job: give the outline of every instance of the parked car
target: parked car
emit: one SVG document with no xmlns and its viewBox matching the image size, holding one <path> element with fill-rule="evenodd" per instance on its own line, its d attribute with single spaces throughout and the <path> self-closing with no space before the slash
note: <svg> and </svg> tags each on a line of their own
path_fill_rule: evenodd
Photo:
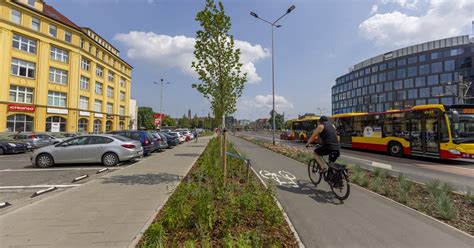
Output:
<svg viewBox="0 0 474 248">
<path fill-rule="evenodd" d="M 179 133 L 185 137 L 185 141 L 190 141 L 191 139 L 191 135 L 185 131 L 183 131 Z"/>
<path fill-rule="evenodd" d="M 40 148 L 46 146 L 57 144 L 65 140 L 65 138 L 55 137 L 49 134 L 45 133 L 21 133 L 13 135 L 13 139 L 19 141 L 29 143 L 32 147 L 34 149 Z"/>
<path fill-rule="evenodd" d="M 165 136 L 167 140 L 168 146 L 169 148 L 179 145 L 180 142 L 179 142 L 177 137 L 166 132 L 161 132 L 161 134 Z"/>
<path fill-rule="evenodd" d="M 0 136 L 0 155 L 7 154 L 9 154 L 24 153 L 30 149 L 28 144 L 23 142 L 19 142 L 14 140 L 13 139 L 6 136 L 2 136 L 1 138 Z"/>
<path fill-rule="evenodd" d="M 162 151 L 164 149 L 168 148 L 168 146 L 167 142 L 166 137 L 162 135 L 158 132 L 151 132 L 155 140 L 155 150 L 158 151 Z"/>
<path fill-rule="evenodd" d="M 119 162 L 132 160 L 143 155 L 143 149 L 140 142 L 118 135 L 86 135 L 69 139 L 58 144 L 37 149 L 31 156 L 31 161 L 33 165 L 42 168 L 52 167 L 55 164 L 93 163 L 102 163 L 106 166 L 116 166 Z"/>
<path fill-rule="evenodd" d="M 170 132 L 170 135 L 174 135 L 173 136 L 177 137 L 178 140 L 180 144 L 184 142 L 185 142 L 185 138 L 181 133 L 177 132 Z"/>
<path fill-rule="evenodd" d="M 146 131 L 139 130 L 137 131 L 114 131 L 109 134 L 114 134 L 123 136 L 137 141 L 140 141 L 141 145 L 143 148 L 143 152 L 145 156 L 146 156 L 152 153 L 156 149 L 155 146 L 155 140 L 153 136 L 148 132 Z"/>
<path fill-rule="evenodd" d="M 290 131 L 285 131 L 280 134 L 280 139 L 283 140 L 292 140 L 291 133 Z"/>
</svg>

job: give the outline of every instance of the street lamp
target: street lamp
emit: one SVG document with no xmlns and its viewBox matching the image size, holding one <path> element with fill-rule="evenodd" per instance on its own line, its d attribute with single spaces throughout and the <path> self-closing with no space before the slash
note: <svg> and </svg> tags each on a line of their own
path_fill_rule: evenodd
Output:
<svg viewBox="0 0 474 248">
<path fill-rule="evenodd" d="M 275 119 L 276 115 L 275 108 L 275 89 L 274 84 L 275 86 L 274 79 L 274 30 L 275 26 L 277 28 L 281 27 L 281 25 L 276 25 L 276 23 L 296 8 L 293 4 L 284 14 L 273 22 L 268 21 L 260 17 L 254 12 L 250 12 L 250 15 L 270 25 L 272 29 L 271 30 L 272 54 L 272 120 L 272 130 L 273 128 L 272 137 L 272 141 L 274 146 L 275 144 L 275 136 L 276 124 Z"/>
<path fill-rule="evenodd" d="M 172 84 L 169 82 L 164 83 L 164 80 L 162 79 L 161 78 L 159 83 L 157 82 L 155 82 L 153 83 L 157 85 L 160 84 L 161 85 L 160 94 L 160 127 L 161 129 L 161 125 L 163 114 L 163 88 L 164 84 Z"/>
</svg>

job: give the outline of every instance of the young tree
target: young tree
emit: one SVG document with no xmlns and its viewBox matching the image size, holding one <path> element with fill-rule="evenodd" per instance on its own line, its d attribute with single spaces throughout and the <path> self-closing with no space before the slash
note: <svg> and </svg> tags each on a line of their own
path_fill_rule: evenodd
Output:
<svg viewBox="0 0 474 248">
<path fill-rule="evenodd" d="M 179 127 L 184 128 L 190 128 L 190 123 L 189 119 L 186 115 L 182 115 L 184 116 L 180 119 L 179 119 L 178 123 Z"/>
<path fill-rule="evenodd" d="M 231 26 L 230 17 L 225 14 L 223 5 L 220 1 L 217 7 L 213 0 L 207 0 L 205 8 L 201 11 L 197 13 L 196 20 L 199 22 L 202 29 L 197 31 L 195 49 L 194 54 L 197 60 L 192 62 L 192 66 L 199 76 L 200 83 L 192 85 L 211 102 L 211 107 L 214 113 L 215 118 L 221 121 L 222 128 L 226 128 L 224 119 L 226 115 L 236 112 L 236 104 L 237 100 L 242 94 L 247 77 L 246 73 L 241 73 L 240 50 L 234 48 L 234 38 L 229 33 Z"/>
<path fill-rule="evenodd" d="M 275 110 L 276 115 L 275 116 L 275 122 L 276 130 L 282 130 L 284 127 L 284 115 L 282 114 L 278 114 Z M 273 123 L 273 110 L 270 114 L 270 116 L 269 123 Z"/>
<path fill-rule="evenodd" d="M 137 119 L 138 124 L 138 128 L 144 128 L 148 130 L 150 130 L 155 129 L 154 118 L 154 112 L 152 108 L 150 107 L 138 107 L 138 121 Z"/>
<path fill-rule="evenodd" d="M 175 120 L 171 118 L 172 117 L 166 115 L 164 119 L 162 121 L 162 127 L 172 127 L 176 126 L 176 124 Z"/>
</svg>

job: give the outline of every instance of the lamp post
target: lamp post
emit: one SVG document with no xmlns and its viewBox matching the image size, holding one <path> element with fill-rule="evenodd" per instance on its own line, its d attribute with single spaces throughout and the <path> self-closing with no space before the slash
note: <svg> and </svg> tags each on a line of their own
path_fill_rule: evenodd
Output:
<svg viewBox="0 0 474 248">
<path fill-rule="evenodd" d="M 250 15 L 270 25 L 271 25 L 271 39 L 272 47 L 271 52 L 272 50 L 272 115 L 273 113 L 272 122 L 272 141 L 274 146 L 275 144 L 275 132 L 276 128 L 275 115 L 275 96 L 274 69 L 274 28 L 278 28 L 282 26 L 280 25 L 275 24 L 284 17 L 295 9 L 295 5 L 292 5 L 292 6 L 288 8 L 286 12 L 280 17 L 273 22 L 268 21 L 260 17 L 254 12 L 250 12 Z"/>
<path fill-rule="evenodd" d="M 153 83 L 157 85 L 160 84 L 161 85 L 160 92 L 160 130 L 161 128 L 161 124 L 163 116 L 163 88 L 164 84 L 170 84 L 172 83 L 168 82 L 165 83 L 163 79 L 160 79 L 160 83 L 156 82 Z"/>
</svg>

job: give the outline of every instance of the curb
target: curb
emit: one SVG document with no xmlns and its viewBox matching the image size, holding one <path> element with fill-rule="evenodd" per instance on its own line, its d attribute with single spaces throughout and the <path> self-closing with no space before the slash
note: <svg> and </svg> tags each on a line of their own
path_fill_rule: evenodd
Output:
<svg viewBox="0 0 474 248">
<path fill-rule="evenodd" d="M 144 234 L 151 224 L 152 224 L 155 219 L 157 215 L 165 205 L 169 198 L 175 191 L 182 181 L 188 174 L 191 169 L 193 168 L 197 161 L 202 155 L 205 149 L 204 149 L 202 153 L 194 160 L 192 164 L 186 172 L 184 176 L 177 183 L 175 187 L 174 187 L 169 191 L 160 205 L 156 210 L 155 208 L 155 214 L 151 216 L 140 230 L 138 233 L 128 246 L 130 248 L 135 248 L 140 240 L 141 240 Z M 209 138 L 206 142 L 206 149 L 209 142 Z"/>
<path fill-rule="evenodd" d="M 276 202 L 278 207 L 282 213 L 294 236 L 298 243 L 298 246 L 301 248 L 305 248 L 305 246 L 302 242 L 299 236 L 299 235 L 291 221 L 286 212 L 279 201 L 278 200 L 276 196 L 273 196 L 274 201 Z M 254 169 L 255 168 L 251 167 L 250 168 L 255 175 L 267 190 L 268 187 L 267 184 L 265 182 L 258 174 Z M 241 156 L 242 156 L 237 147 L 235 145 L 234 147 L 237 153 Z M 242 137 L 234 136 L 245 141 L 247 140 L 240 138 Z"/>
</svg>

